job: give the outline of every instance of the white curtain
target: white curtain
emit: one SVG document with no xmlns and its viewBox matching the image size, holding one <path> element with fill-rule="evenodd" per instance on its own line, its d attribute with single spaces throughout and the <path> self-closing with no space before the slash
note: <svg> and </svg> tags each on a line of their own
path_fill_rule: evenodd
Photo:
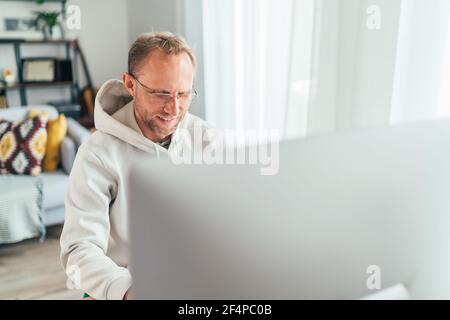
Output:
<svg viewBox="0 0 450 320">
<path fill-rule="evenodd" d="M 278 129 L 281 135 L 297 135 L 302 129 L 298 122 L 293 124 L 287 131 L 292 116 L 300 119 L 301 108 L 296 107 L 302 105 L 305 113 L 307 100 L 299 101 L 308 95 L 309 85 L 309 60 L 311 52 L 299 42 L 294 41 L 298 36 L 297 32 L 305 34 L 301 38 L 310 48 L 312 31 L 313 1 L 297 0 L 203 0 L 203 40 L 204 50 L 206 119 L 218 128 L 237 130 L 254 129 L 258 131 Z M 305 18 L 299 20 L 299 14 Z"/>
<path fill-rule="evenodd" d="M 316 0 L 320 5 L 315 23 L 318 31 L 315 38 L 316 46 L 314 57 L 317 67 L 313 75 L 317 84 L 317 89 L 309 108 L 307 126 L 307 135 L 374 126 L 382 126 L 450 117 L 450 0 Z M 367 27 L 367 22 L 374 7 L 379 9 L 380 29 L 371 29 Z"/>
<path fill-rule="evenodd" d="M 278 129 L 284 138 L 301 137 L 362 127 L 381 126 L 450 116 L 450 0 L 315 0 L 203 0 L 203 25 L 206 120 L 220 128 L 241 130 L 250 128 L 259 130 Z M 372 30 L 366 25 L 373 8 L 379 8 L 381 29 Z"/>
<path fill-rule="evenodd" d="M 398 42 L 397 59 L 392 106 L 391 123 L 397 123 L 429 119 L 441 118 L 450 116 L 450 1 L 446 0 L 402 0 Z"/>
</svg>

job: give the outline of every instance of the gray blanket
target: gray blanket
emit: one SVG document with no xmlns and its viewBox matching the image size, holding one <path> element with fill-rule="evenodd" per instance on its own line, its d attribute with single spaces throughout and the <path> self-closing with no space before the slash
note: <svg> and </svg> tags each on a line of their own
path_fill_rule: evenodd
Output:
<svg viewBox="0 0 450 320">
<path fill-rule="evenodd" d="M 37 237 L 44 239 L 45 235 L 45 225 L 43 220 L 42 193 L 42 181 L 39 177 L 35 177 L 22 175 L 0 175 L 0 243 L 12 243 L 21 241 L 27 239 Z"/>
</svg>

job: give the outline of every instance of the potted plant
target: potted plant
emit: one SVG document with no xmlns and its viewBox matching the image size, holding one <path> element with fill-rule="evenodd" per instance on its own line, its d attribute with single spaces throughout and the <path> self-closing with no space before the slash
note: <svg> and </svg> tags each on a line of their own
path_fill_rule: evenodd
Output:
<svg viewBox="0 0 450 320">
<path fill-rule="evenodd" d="M 59 12 L 37 12 L 36 25 L 43 31 L 45 39 L 54 38 L 54 29 L 55 27 L 59 27 L 62 32 L 62 26 L 58 19 L 61 13 Z"/>
<path fill-rule="evenodd" d="M 37 11 L 36 14 L 37 14 L 36 21 L 36 25 L 38 29 L 42 30 L 45 39 L 51 39 L 55 38 L 55 27 L 58 27 L 60 32 L 59 36 L 64 38 L 64 30 L 59 18 L 61 16 L 61 12 L 57 11 L 48 11 L 50 12 L 42 11 Z M 42 5 L 46 0 L 35 0 L 35 3 Z"/>
</svg>

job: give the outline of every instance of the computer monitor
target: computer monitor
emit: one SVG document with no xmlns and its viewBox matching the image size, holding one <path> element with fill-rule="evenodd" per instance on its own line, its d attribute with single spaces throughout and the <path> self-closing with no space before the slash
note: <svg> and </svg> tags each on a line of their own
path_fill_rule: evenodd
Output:
<svg viewBox="0 0 450 320">
<path fill-rule="evenodd" d="M 449 257 L 450 227 L 450 121 L 432 121 L 394 127 L 358 130 L 281 143 L 279 147 L 279 172 L 274 175 L 261 175 L 260 165 L 176 165 L 168 160 L 142 161 L 137 159 L 128 181 L 131 252 L 131 271 L 136 299 L 358 299 L 373 295 L 379 297 L 380 290 L 402 284 L 412 299 L 450 299 Z"/>
</svg>

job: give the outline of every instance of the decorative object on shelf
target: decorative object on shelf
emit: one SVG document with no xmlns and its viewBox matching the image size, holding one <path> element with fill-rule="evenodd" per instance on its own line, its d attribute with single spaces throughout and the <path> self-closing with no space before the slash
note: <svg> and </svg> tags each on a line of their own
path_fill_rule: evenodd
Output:
<svg viewBox="0 0 450 320">
<path fill-rule="evenodd" d="M 55 81 L 55 59 L 51 58 L 28 58 L 22 60 L 23 80 L 25 82 L 51 82 Z"/>
<path fill-rule="evenodd" d="M 36 19 L 30 18 L 4 18 L 4 29 L 7 31 L 27 31 L 32 30 L 36 28 Z"/>
<path fill-rule="evenodd" d="M 10 68 L 5 68 L 2 73 L 3 77 L 4 80 L 7 86 L 9 86 L 13 85 L 16 81 L 16 76 L 14 71 Z"/>
<path fill-rule="evenodd" d="M 55 61 L 55 81 L 64 82 L 73 82 L 72 60 L 68 59 L 58 59 L 56 60 Z"/>
</svg>

